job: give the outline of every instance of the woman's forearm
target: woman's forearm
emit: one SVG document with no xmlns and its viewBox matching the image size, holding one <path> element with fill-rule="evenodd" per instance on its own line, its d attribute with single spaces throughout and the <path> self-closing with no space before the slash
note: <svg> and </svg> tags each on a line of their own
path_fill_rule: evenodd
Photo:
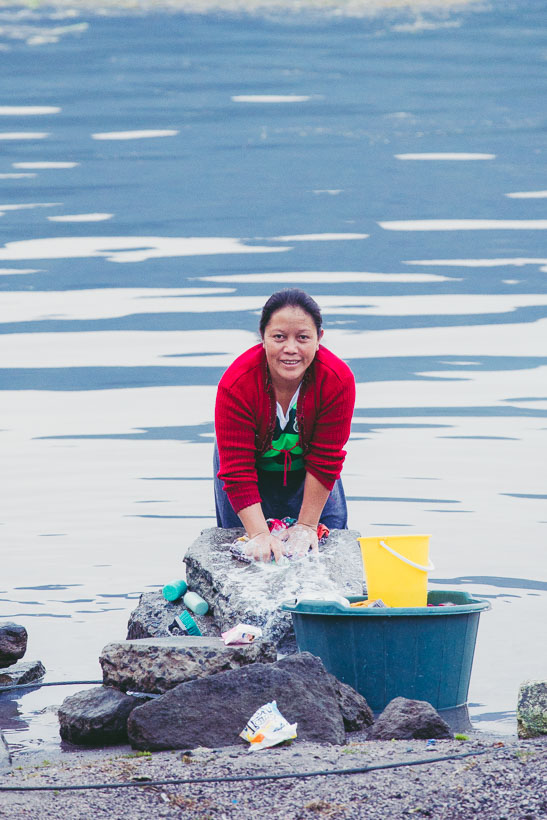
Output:
<svg viewBox="0 0 547 820">
<path fill-rule="evenodd" d="M 309 472 L 306 475 L 304 486 L 303 500 L 297 522 L 311 526 L 317 526 L 322 512 L 326 502 L 331 492 L 317 479 Z"/>
<path fill-rule="evenodd" d="M 248 535 L 251 538 L 255 537 L 258 533 L 269 533 L 269 529 L 264 516 L 261 505 L 260 503 L 256 503 L 238 511 L 238 515 L 243 524 Z"/>
</svg>

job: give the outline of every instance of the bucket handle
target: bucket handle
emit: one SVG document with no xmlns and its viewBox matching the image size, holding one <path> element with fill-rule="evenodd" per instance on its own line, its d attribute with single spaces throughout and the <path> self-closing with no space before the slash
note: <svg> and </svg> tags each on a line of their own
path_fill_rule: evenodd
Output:
<svg viewBox="0 0 547 820">
<path fill-rule="evenodd" d="M 429 558 L 428 566 L 424 566 L 413 561 L 402 555 L 389 546 L 382 540 L 380 540 L 379 543 L 383 548 L 396 557 L 405 563 L 415 568 L 424 572 L 428 572 L 434 570 L 435 568 L 433 564 Z"/>
</svg>

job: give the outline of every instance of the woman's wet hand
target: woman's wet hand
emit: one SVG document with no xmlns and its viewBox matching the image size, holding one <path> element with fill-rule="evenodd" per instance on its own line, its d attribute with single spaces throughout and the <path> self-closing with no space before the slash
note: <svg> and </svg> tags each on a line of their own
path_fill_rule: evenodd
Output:
<svg viewBox="0 0 547 820">
<path fill-rule="evenodd" d="M 261 532 L 250 538 L 245 547 L 245 552 L 248 556 L 253 557 L 255 561 L 270 562 L 272 553 L 276 562 L 280 561 L 283 556 L 283 543 L 280 539 L 269 532 Z"/>
<path fill-rule="evenodd" d="M 301 557 L 307 555 L 310 550 L 314 553 L 318 553 L 318 544 L 317 527 L 301 523 L 297 523 L 288 529 L 288 535 L 284 545 L 285 553 L 290 554 L 294 557 Z"/>
</svg>

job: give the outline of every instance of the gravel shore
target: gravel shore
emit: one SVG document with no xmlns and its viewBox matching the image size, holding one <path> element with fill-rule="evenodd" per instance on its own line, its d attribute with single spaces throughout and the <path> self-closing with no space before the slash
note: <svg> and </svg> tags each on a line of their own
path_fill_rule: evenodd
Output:
<svg viewBox="0 0 547 820">
<path fill-rule="evenodd" d="M 68 820 L 107 817 L 111 820 L 147 820 L 152 817 L 181 818 L 282 818 L 286 820 L 302 820 L 306 818 L 366 818 L 370 820 L 395 820 L 399 818 L 424 817 L 464 820 L 475 817 L 494 820 L 540 820 L 547 816 L 547 738 L 522 741 L 512 738 L 495 738 L 474 733 L 465 741 L 368 741 L 350 734 L 347 746 L 331 746 L 295 741 L 292 745 L 250 753 L 243 744 L 216 750 L 202 748 L 187 752 L 135 753 L 128 747 L 65 754 L 52 761 L 20 758 L 11 772 L 0 775 L 0 786 L 27 786 L 52 785 L 58 790 L 46 792 L 5 792 L 0 795 L 0 818 L 61 818 Z M 153 780 L 333 770 L 397 763 L 407 764 L 420 760 L 428 762 L 362 773 L 273 780 L 169 785 L 152 785 Z M 127 780 L 144 784 L 134 787 L 73 791 L 61 791 L 63 785 L 115 783 Z M 435 758 L 454 755 L 454 759 L 436 762 Z"/>
</svg>

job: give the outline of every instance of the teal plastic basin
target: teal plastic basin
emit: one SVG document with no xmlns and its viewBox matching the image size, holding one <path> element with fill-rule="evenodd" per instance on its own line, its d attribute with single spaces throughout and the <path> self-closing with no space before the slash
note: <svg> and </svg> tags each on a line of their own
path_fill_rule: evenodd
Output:
<svg viewBox="0 0 547 820">
<path fill-rule="evenodd" d="M 373 711 L 381 711 L 394 698 L 399 696 L 430 702 L 437 710 L 452 709 L 466 705 L 480 613 L 491 608 L 488 600 L 475 597 L 464 591 L 436 590 L 428 593 L 429 607 L 407 608 L 348 609 L 340 604 L 301 600 L 297 603 L 285 602 L 281 609 L 291 612 L 299 651 L 307 651 L 321 658 L 327 670 L 362 694 Z M 350 602 L 365 600 L 364 596 L 347 596 Z M 437 606 L 442 603 L 450 603 L 454 606 Z"/>
</svg>

